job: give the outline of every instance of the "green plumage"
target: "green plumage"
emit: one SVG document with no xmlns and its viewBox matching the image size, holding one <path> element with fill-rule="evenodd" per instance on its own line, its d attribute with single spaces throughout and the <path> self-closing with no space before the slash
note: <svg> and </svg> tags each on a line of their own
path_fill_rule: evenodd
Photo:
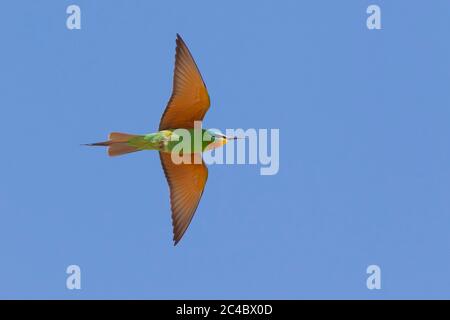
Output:
<svg viewBox="0 0 450 320">
<path fill-rule="evenodd" d="M 205 151 L 209 145 L 217 142 L 221 138 L 216 136 L 207 130 L 203 129 L 171 129 L 145 135 L 135 136 L 128 141 L 128 144 L 140 150 L 156 150 L 164 152 L 173 152 L 174 150 L 179 151 L 182 149 L 184 153 L 197 153 Z M 186 139 L 190 139 L 187 142 Z"/>
</svg>

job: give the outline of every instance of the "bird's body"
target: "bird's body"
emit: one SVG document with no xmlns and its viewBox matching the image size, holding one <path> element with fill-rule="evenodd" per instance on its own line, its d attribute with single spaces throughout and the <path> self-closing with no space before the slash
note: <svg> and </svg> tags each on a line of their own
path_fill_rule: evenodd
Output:
<svg viewBox="0 0 450 320">
<path fill-rule="evenodd" d="M 110 134 L 108 141 L 89 144 L 92 146 L 109 146 L 108 152 L 110 156 L 115 156 L 138 151 L 147 150 L 154 150 L 166 153 L 172 153 L 179 143 L 185 142 L 186 148 L 183 149 L 184 153 L 201 153 L 205 151 L 220 147 L 227 142 L 227 139 L 215 135 L 215 133 L 204 129 L 194 129 L 178 128 L 159 131 L 159 132 L 142 135 L 137 135 L 114 132 Z M 185 133 L 190 139 L 188 142 L 184 141 L 185 136 L 179 133 Z M 198 142 L 194 139 L 198 138 Z"/>
<path fill-rule="evenodd" d="M 201 157 L 202 152 L 222 146 L 230 139 L 223 135 L 208 130 L 200 129 L 194 123 L 202 120 L 210 105 L 209 95 L 200 73 L 186 45 L 178 34 L 172 95 L 160 120 L 159 131 L 144 135 L 127 134 L 114 132 L 109 135 L 108 141 L 89 144 L 91 146 L 103 146 L 108 147 L 108 155 L 115 156 L 145 150 L 154 150 L 159 151 L 161 162 L 170 190 L 170 200 L 172 212 L 172 220 L 175 245 L 179 242 L 190 223 L 202 196 L 208 175 L 208 170 Z M 180 151 L 177 147 L 179 143 L 183 143 L 182 155 L 188 155 L 190 161 L 176 164 L 172 159 L 175 150 Z"/>
</svg>

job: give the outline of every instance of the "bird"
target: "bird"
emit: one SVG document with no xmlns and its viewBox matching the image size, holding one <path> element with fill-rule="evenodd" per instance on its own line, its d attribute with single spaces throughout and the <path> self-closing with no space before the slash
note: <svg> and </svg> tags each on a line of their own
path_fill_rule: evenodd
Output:
<svg viewBox="0 0 450 320">
<path fill-rule="evenodd" d="M 197 65 L 190 51 L 181 36 L 177 33 L 176 40 L 175 65 L 173 75 L 173 84 L 172 93 L 160 120 L 158 132 L 141 135 L 116 132 L 109 133 L 108 141 L 86 144 L 88 146 L 96 146 L 107 147 L 108 155 L 113 157 L 144 150 L 158 150 L 163 171 L 169 187 L 171 213 L 173 232 L 173 241 L 175 246 L 179 243 L 189 226 L 200 202 L 208 177 L 208 169 L 202 158 L 202 152 L 221 147 L 231 140 L 237 139 L 237 137 L 228 137 L 215 130 L 200 129 L 203 137 L 201 144 L 193 145 L 188 152 L 183 151 L 190 161 L 175 163 L 172 158 L 176 146 L 183 140 L 177 133 L 181 128 L 194 136 L 195 121 L 202 121 L 210 106 L 210 98 L 207 88 Z"/>
</svg>

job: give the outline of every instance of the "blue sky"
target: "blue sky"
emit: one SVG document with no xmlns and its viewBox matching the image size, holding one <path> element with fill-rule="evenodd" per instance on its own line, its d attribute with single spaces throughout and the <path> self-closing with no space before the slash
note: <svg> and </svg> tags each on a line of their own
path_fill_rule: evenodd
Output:
<svg viewBox="0 0 450 320">
<path fill-rule="evenodd" d="M 450 83 L 449 2 L 371 1 L 99 1 L 10 1 L 3 3 L 0 18 L 1 49 L 0 54 L 0 133 L 3 141 L 0 162 L 0 298 L 371 298 L 450 298 L 450 125 Z M 173 246 L 167 185 L 156 153 L 145 152 L 109 159 L 103 150 L 80 147 L 81 143 L 103 140 L 110 131 L 143 133 L 155 131 L 171 91 L 176 32 L 182 35 L 193 53 L 209 89 L 212 103 L 203 126 L 218 128 L 280 128 L 280 172 L 274 176 L 260 176 L 258 165 L 211 165 L 206 190 L 190 228 L 177 248 Z M 372 3 L 381 6 L 382 31 L 366 29 L 366 7 Z M 66 266 L 73 264 L 81 266 L 82 290 L 66 290 Z M 76 3 L 82 11 L 82 30 L 66 29 L 66 6 Z M 366 289 L 366 268 L 375 263 L 382 269 L 382 290 Z"/>
</svg>

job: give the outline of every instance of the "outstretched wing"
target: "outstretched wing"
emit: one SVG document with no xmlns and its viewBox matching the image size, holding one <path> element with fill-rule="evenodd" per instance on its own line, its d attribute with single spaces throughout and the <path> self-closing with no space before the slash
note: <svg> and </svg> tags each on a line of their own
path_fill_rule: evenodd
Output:
<svg viewBox="0 0 450 320">
<path fill-rule="evenodd" d="M 191 164 L 174 164 L 171 158 L 171 154 L 160 152 L 160 156 L 163 169 L 170 188 L 170 199 L 172 214 L 173 235 L 174 245 L 178 243 L 187 229 L 192 219 L 200 201 L 208 176 L 208 170 L 203 161 L 199 164 L 195 164 L 193 157 L 201 157 L 201 154 L 192 154 Z"/>
<path fill-rule="evenodd" d="M 183 128 L 194 128 L 194 121 L 201 121 L 209 108 L 210 101 L 206 86 L 194 60 L 182 38 L 177 33 L 176 45 L 175 68 L 173 82 L 173 89 L 171 97 L 167 105 L 160 122 L 159 130 Z"/>
</svg>

